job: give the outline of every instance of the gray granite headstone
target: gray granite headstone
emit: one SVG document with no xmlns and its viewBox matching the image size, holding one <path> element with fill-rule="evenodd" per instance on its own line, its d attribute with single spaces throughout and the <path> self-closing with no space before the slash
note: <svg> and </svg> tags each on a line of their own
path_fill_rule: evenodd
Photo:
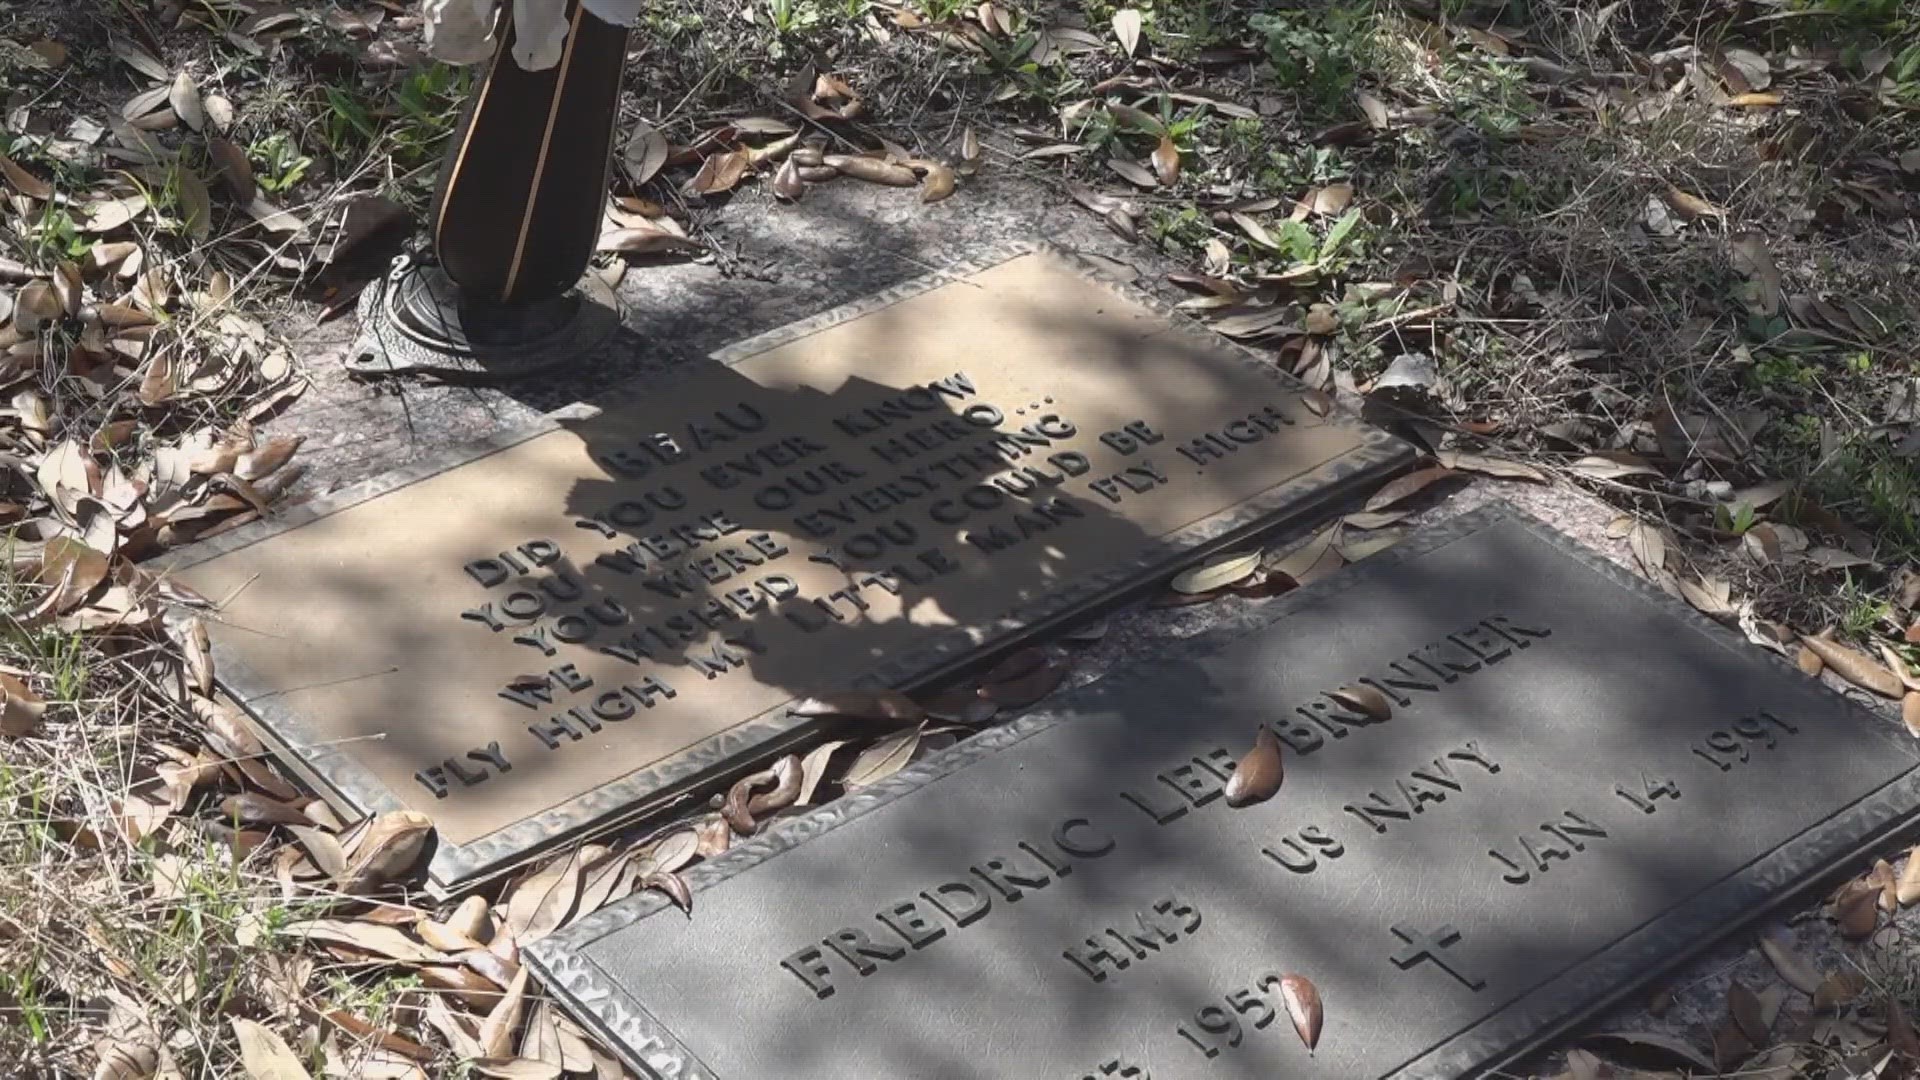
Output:
<svg viewBox="0 0 1920 1080">
<path fill-rule="evenodd" d="M 1536 1046 L 1709 945 L 1911 821 L 1920 802 L 1919 756 L 1893 724 L 1857 708 L 1637 580 L 1514 512 L 1497 507 L 1461 518 L 1280 601 L 1248 626 L 1199 639 L 1186 654 L 1064 694 L 1043 713 L 973 739 L 693 869 L 691 920 L 654 895 L 631 898 L 537 945 L 528 956 L 553 993 L 649 1076 L 743 1080 L 858 1078 L 1433 1078 L 1469 1075 Z M 1285 784 L 1272 801 L 1232 810 L 1219 795 L 1225 775 L 1264 723 L 1288 745 Z M 1325 999 L 1325 1033 L 1311 1055 L 1288 1024 L 1273 976 L 1306 976 Z M 1345 709 L 1325 692 L 1368 682 L 1396 701 L 1384 722 Z"/>
</svg>

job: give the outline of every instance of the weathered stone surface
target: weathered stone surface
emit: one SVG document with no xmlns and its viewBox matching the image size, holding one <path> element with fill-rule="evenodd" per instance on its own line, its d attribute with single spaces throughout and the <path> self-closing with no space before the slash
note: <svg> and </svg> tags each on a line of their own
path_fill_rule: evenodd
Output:
<svg viewBox="0 0 1920 1080">
<path fill-rule="evenodd" d="M 735 347 L 666 381 L 532 431 L 317 504 L 194 553 L 187 580 L 228 602 L 213 637 L 221 679 L 308 777 L 354 812 L 409 807 L 433 814 L 440 833 L 432 874 L 444 886 L 485 874 L 570 835 L 665 802 L 813 735 L 819 724 L 786 715 L 790 698 L 867 682 L 907 684 L 936 676 L 1258 529 L 1303 521 L 1404 461 L 1407 448 L 1373 429 L 1316 414 L 1270 366 L 1089 279 L 1056 255 L 1034 253 L 912 286 Z"/>
<path fill-rule="evenodd" d="M 653 896 L 630 899 L 535 946 L 528 954 L 550 989 L 654 1074 L 684 1078 L 945 1077 L 1457 1077 L 1510 1058 L 1673 967 L 1912 820 L 1920 803 L 1920 755 L 1885 720 L 1864 712 L 1633 577 L 1498 507 L 1456 519 L 1271 605 L 1261 628 L 1208 635 L 1172 659 L 1109 677 L 1050 702 L 1046 712 L 986 734 L 695 868 L 692 919 Z M 1219 791 L 1262 723 L 1287 744 L 1286 781 L 1273 800 L 1233 811 Z M 1311 1056 L 1292 1032 L 1270 975 L 1310 978 L 1326 1004 L 1325 1031 Z M 1385 721 L 1341 708 L 1327 692 L 1369 680 L 1395 705 Z"/>
</svg>

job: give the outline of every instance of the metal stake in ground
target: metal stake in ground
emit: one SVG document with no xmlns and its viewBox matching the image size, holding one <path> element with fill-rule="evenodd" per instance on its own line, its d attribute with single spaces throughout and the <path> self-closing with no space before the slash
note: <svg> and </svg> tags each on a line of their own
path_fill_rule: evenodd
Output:
<svg viewBox="0 0 1920 1080">
<path fill-rule="evenodd" d="M 404 255 L 361 302 L 362 331 L 348 362 L 357 373 L 371 375 L 417 372 L 452 379 L 497 381 L 529 376 L 603 345 L 620 323 L 613 291 L 587 270 L 602 219 L 628 31 L 588 12 L 579 0 L 566 0 L 566 40 L 557 63 L 542 70 L 525 70 L 513 56 L 517 33 L 511 5 L 503 3 L 494 56 L 472 93 L 442 164 L 430 224 L 432 256 Z"/>
</svg>

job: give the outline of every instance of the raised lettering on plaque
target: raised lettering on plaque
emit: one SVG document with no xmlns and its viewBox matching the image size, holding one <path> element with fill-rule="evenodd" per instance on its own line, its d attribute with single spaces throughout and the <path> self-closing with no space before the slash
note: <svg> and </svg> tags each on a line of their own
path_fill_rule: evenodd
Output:
<svg viewBox="0 0 1920 1080">
<path fill-rule="evenodd" d="M 270 737 L 326 791 L 357 813 L 404 806 L 431 813 L 440 830 L 433 876 L 444 885 L 485 873 L 580 830 L 637 811 L 809 738 L 812 729 L 785 714 L 790 699 L 819 690 L 920 681 L 1258 528 L 1303 518 L 1403 460 L 1404 448 L 1380 433 L 1305 407 L 1295 387 L 1262 362 L 1090 280 L 1056 256 L 1031 253 L 957 280 L 936 281 L 734 348 L 670 381 L 372 497 L 340 500 L 301 525 L 226 538 L 187 577 L 207 595 L 230 599 L 214 631 L 220 673 Z"/>
</svg>

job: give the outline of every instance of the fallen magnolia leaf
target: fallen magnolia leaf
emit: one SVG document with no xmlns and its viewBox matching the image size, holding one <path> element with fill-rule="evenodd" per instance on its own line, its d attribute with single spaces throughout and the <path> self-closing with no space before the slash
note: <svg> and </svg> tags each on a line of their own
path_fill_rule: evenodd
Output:
<svg viewBox="0 0 1920 1080">
<path fill-rule="evenodd" d="M 1254 746 L 1238 762 L 1225 787 L 1225 796 L 1228 806 L 1239 807 L 1265 801 L 1273 796 L 1280 787 L 1285 773 L 1280 745 L 1270 728 L 1263 724 L 1257 731 Z"/>
<path fill-rule="evenodd" d="M 801 717 L 840 717 L 863 720 L 909 723 L 925 718 L 925 710 L 905 694 L 891 689 L 876 690 L 853 690 L 823 693 L 803 698 L 789 707 L 790 715 Z"/>
<path fill-rule="evenodd" d="M 1866 989 L 1867 981 L 1862 973 L 1850 970 L 1836 973 L 1823 980 L 1812 995 L 1812 1006 L 1815 1012 L 1823 1012 L 1837 1010 L 1851 1003 Z"/>
<path fill-rule="evenodd" d="M 1878 899 L 1880 890 L 1877 886 L 1855 881 L 1844 889 L 1834 905 L 1834 913 L 1841 935 L 1848 940 L 1861 941 L 1871 936 L 1878 926 Z"/>
<path fill-rule="evenodd" d="M 1324 1015 L 1323 1005 L 1316 987 L 1309 979 L 1299 975 L 1287 975 L 1280 980 L 1281 998 L 1296 1032 L 1309 1052 L 1315 1049 L 1322 1030 Z"/>
<path fill-rule="evenodd" d="M 923 729 L 911 728 L 878 741 L 862 752 L 851 765 L 843 782 L 848 787 L 867 786 L 891 776 L 909 763 L 920 744 Z"/>
<path fill-rule="evenodd" d="M 772 184 L 772 189 L 776 197 L 788 201 L 796 201 L 804 196 L 806 185 L 800 174 L 800 167 L 794 157 L 789 157 L 776 171 Z"/>
<path fill-rule="evenodd" d="M 641 888 L 664 892 L 690 919 L 692 903 L 690 887 L 682 876 L 676 872 L 656 871 L 644 876 L 639 883 Z"/>
<path fill-rule="evenodd" d="M 1793 947 L 1787 935 L 1769 932 L 1760 936 L 1759 947 L 1782 979 L 1789 985 L 1806 994 L 1813 994 L 1823 980 L 1819 972 L 1801 955 Z"/>
<path fill-rule="evenodd" d="M 1898 999 L 1890 993 L 1886 999 L 1887 1044 L 1895 1053 L 1909 1061 L 1920 1061 L 1920 1040 Z"/>
<path fill-rule="evenodd" d="M 1753 293 L 1745 298 L 1750 311 L 1770 317 L 1779 314 L 1782 304 L 1782 276 L 1763 236 L 1755 232 L 1748 231 L 1736 235 L 1729 240 L 1730 257 L 1736 271 L 1748 280 Z"/>
<path fill-rule="evenodd" d="M 872 183 L 900 187 L 912 187 L 919 184 L 919 178 L 911 168 L 873 157 L 863 156 L 828 154 L 823 157 L 823 165 L 837 170 L 843 174 Z"/>
<path fill-rule="evenodd" d="M 51 200 L 55 194 L 53 184 L 34 175 L 4 154 L 0 154 L 0 176 L 18 192 L 28 198 L 43 201 Z"/>
<path fill-rule="evenodd" d="M 708 157 L 698 172 L 683 187 L 683 192 L 692 195 L 718 195 L 732 190 L 744 178 L 751 163 L 750 153 L 745 150 L 734 150 Z"/>
<path fill-rule="evenodd" d="M 300 1059 L 280 1035 L 258 1022 L 236 1017 L 229 1021 L 240 1047 L 243 1066 L 250 1080 L 311 1080 L 311 1075 L 305 1068 Z"/>
<path fill-rule="evenodd" d="M 800 790 L 796 798 L 796 805 L 812 805 L 816 789 L 825 776 L 833 756 L 849 744 L 852 740 L 835 740 L 816 747 L 801 760 L 802 780 Z"/>
<path fill-rule="evenodd" d="M 1644 1063 L 1656 1067 L 1676 1067 L 1692 1070 L 1703 1075 L 1719 1073 L 1714 1063 L 1690 1044 L 1680 1039 L 1655 1032 L 1616 1031 L 1594 1034 L 1580 1040 L 1582 1045 L 1599 1049 L 1627 1050 L 1633 1052 L 1637 1059 L 1650 1059 Z"/>
<path fill-rule="evenodd" d="M 1657 577 L 1665 568 L 1667 548 L 1664 531 L 1643 521 L 1636 521 L 1627 538 L 1630 549 L 1646 574 Z"/>
<path fill-rule="evenodd" d="M 1137 53 L 1142 26 L 1142 17 L 1140 12 L 1133 8 L 1124 8 L 1115 12 L 1111 21 L 1112 29 L 1126 56 L 1131 57 Z"/>
<path fill-rule="evenodd" d="M 435 963 L 445 960 L 438 952 L 410 938 L 398 928 L 368 921 L 336 919 L 317 919 L 291 923 L 282 930 L 282 934 L 297 940 L 337 946 L 403 963 Z"/>
<path fill-rule="evenodd" d="M 1279 557 L 1263 559 L 1265 569 L 1271 574 L 1279 574 L 1299 585 L 1306 585 L 1339 569 L 1345 561 L 1334 543 L 1341 529 L 1337 524 L 1323 530 Z"/>
<path fill-rule="evenodd" d="M 1443 450 L 1436 453 L 1436 459 L 1440 465 L 1448 469 L 1474 472 L 1499 478 L 1523 480 L 1540 483 L 1549 483 L 1548 476 L 1531 466 L 1505 458 L 1476 452 Z"/>
<path fill-rule="evenodd" d="M 649 122 L 643 119 L 637 122 L 627 142 L 622 158 L 629 180 L 637 188 L 653 178 L 669 159 L 670 147 L 665 135 Z"/>
<path fill-rule="evenodd" d="M 1730 1016 L 1745 1037 L 1756 1045 L 1763 1045 L 1768 1038 L 1764 1006 L 1757 995 L 1743 983 L 1736 979 L 1729 984 L 1727 1002 Z"/>
<path fill-rule="evenodd" d="M 340 890 L 349 893 L 362 893 L 400 879 L 416 864 L 433 832 L 432 819 L 417 811 L 403 810 L 381 813 L 360 834 L 339 878 Z"/>
<path fill-rule="evenodd" d="M 1364 714 L 1377 721 L 1388 721 L 1393 715 L 1391 701 L 1383 691 L 1371 686 L 1357 684 L 1342 687 L 1330 692 L 1328 696 L 1348 707 Z"/>
<path fill-rule="evenodd" d="M 1816 677 L 1820 675 L 1825 666 L 1818 653 L 1802 644 L 1796 653 L 1796 665 L 1801 672 L 1811 677 Z M 1920 735 L 1920 728 L 1915 728 L 1910 722 L 1909 727 L 1913 728 L 1915 735 Z M 1917 696 L 1909 694 L 1909 700 Z"/>
<path fill-rule="evenodd" d="M 46 702 L 21 680 L 10 674 L 0 672 L 0 734 L 15 738 L 24 737 L 33 733 L 46 709 Z"/>
<path fill-rule="evenodd" d="M 1040 700 L 1053 691 L 1064 679 L 1069 670 L 1068 664 L 1047 662 L 1018 677 L 982 685 L 978 691 L 979 696 L 1003 708 L 1023 708 Z"/>
<path fill-rule="evenodd" d="M 941 162 L 917 159 L 907 162 L 910 167 L 918 169 L 924 173 L 924 180 L 922 184 L 921 199 L 922 203 L 932 203 L 944 200 L 953 194 L 956 188 L 957 177 L 954 169 Z"/>
<path fill-rule="evenodd" d="M 1904 685 L 1896 674 L 1875 661 L 1864 653 L 1838 642 L 1818 637 L 1802 635 L 1802 644 L 1817 654 L 1825 666 L 1854 685 L 1891 699 L 1902 699 L 1906 693 Z"/>
<path fill-rule="evenodd" d="M 1259 568 L 1263 553 L 1256 551 L 1249 553 L 1230 553 L 1214 556 L 1198 566 L 1183 572 L 1172 579 L 1170 586 L 1174 591 L 1190 595 L 1205 594 L 1237 583 L 1251 576 Z"/>
<path fill-rule="evenodd" d="M 1911 904 L 1920 899 L 1920 847 L 1910 851 L 1906 862 L 1899 877 L 1896 887 L 1896 898 L 1898 903 L 1903 906 Z"/>
<path fill-rule="evenodd" d="M 1621 454 L 1616 456 L 1592 455 L 1583 458 L 1568 466 L 1570 470 L 1579 474 L 1598 479 L 1617 480 L 1629 477 L 1642 476 L 1657 478 L 1662 476 L 1661 472 L 1643 459 L 1633 455 Z"/>
<path fill-rule="evenodd" d="M 1170 135 L 1162 135 L 1158 145 L 1151 156 L 1158 182 L 1165 187 L 1171 187 L 1178 183 L 1181 173 L 1181 154 Z"/>
<path fill-rule="evenodd" d="M 595 845 L 586 845 L 556 859 L 515 886 L 505 900 L 505 930 L 516 944 L 525 945 L 544 937 L 566 923 L 573 912 L 584 883 L 583 877 L 586 864 L 606 850 Z"/>
</svg>

